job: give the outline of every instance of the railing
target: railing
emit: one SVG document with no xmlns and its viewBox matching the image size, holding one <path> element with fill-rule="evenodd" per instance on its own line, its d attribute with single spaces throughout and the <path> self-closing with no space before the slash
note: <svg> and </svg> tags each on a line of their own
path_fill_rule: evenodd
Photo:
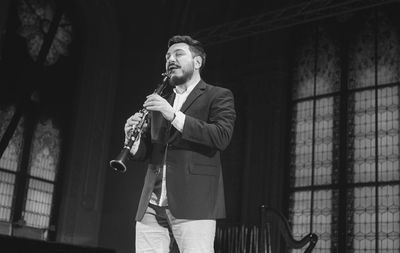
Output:
<svg viewBox="0 0 400 253">
<path fill-rule="evenodd" d="M 259 253 L 260 231 L 259 227 L 255 225 L 251 225 L 222 223 L 217 225 L 215 240 L 215 253 Z"/>
<path fill-rule="evenodd" d="M 288 249 L 300 249 L 307 246 L 304 252 L 309 253 L 313 250 L 318 240 L 318 236 L 311 232 L 300 240 L 294 239 L 287 221 L 285 217 L 276 210 L 263 205 L 260 208 L 260 225 L 248 225 L 236 223 L 218 223 L 217 225 L 215 241 L 215 253 L 272 253 L 272 248 L 273 250 L 271 239 L 271 228 L 278 229 L 280 234 L 284 240 L 285 244 Z M 273 224 L 275 226 L 269 226 Z"/>
</svg>

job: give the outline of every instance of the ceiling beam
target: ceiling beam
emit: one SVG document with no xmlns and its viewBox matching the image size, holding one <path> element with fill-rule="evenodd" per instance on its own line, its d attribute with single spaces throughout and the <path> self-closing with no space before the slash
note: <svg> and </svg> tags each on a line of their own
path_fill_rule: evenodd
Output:
<svg viewBox="0 0 400 253">
<path fill-rule="evenodd" d="M 312 0 L 280 9 L 245 18 L 211 27 L 200 30 L 191 34 L 204 44 L 209 46 L 252 36 L 293 26 L 344 14 L 391 3 L 400 3 L 400 0 L 344 0 L 339 2 L 332 0 Z"/>
</svg>

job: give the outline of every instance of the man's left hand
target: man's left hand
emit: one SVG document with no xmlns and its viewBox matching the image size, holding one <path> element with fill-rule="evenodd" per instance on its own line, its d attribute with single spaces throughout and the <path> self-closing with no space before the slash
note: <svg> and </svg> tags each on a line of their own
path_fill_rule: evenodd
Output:
<svg viewBox="0 0 400 253">
<path fill-rule="evenodd" d="M 161 95 L 156 94 L 152 94 L 145 97 L 147 98 L 143 105 L 146 110 L 151 111 L 157 111 L 161 112 L 161 113 L 166 120 L 171 121 L 174 119 L 175 111 L 172 106 L 168 103 L 169 102 L 160 96 Z"/>
</svg>

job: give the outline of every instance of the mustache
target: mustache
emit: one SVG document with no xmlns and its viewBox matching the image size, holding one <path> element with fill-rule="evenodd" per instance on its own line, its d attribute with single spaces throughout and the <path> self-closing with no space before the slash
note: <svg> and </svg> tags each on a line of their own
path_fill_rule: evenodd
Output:
<svg viewBox="0 0 400 253">
<path fill-rule="evenodd" d="M 167 65 L 168 70 L 169 69 L 175 67 L 176 68 L 180 68 L 180 65 L 175 63 L 171 63 Z"/>
</svg>

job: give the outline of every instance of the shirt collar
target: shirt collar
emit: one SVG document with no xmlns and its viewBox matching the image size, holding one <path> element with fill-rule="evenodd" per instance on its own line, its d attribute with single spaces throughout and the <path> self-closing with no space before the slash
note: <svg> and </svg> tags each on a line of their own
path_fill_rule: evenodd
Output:
<svg viewBox="0 0 400 253">
<path fill-rule="evenodd" d="M 175 87 L 173 90 L 175 94 L 179 95 L 183 95 L 188 94 L 194 89 L 197 84 L 195 84 L 190 86 L 184 91 L 179 92 L 177 88 Z"/>
</svg>

